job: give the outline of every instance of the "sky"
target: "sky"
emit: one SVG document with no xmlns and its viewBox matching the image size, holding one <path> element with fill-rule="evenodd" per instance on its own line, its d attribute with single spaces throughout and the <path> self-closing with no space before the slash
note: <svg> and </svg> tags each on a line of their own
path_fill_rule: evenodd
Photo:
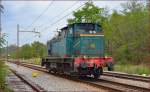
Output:
<svg viewBox="0 0 150 92">
<path fill-rule="evenodd" d="M 20 27 L 20 31 L 32 31 L 34 30 L 40 32 L 40 36 L 39 38 L 38 34 L 26 32 L 20 32 L 20 45 L 31 43 L 35 41 L 39 41 L 43 43 L 45 43 L 57 34 L 56 30 L 61 28 L 67 25 L 67 20 L 68 18 L 72 18 L 72 12 L 82 5 L 87 1 L 74 1 L 76 0 L 70 1 L 46 1 L 13 1 L 9 0 L 11 1 L 2 1 L 2 5 L 4 6 L 4 12 L 2 15 L 2 32 L 7 34 L 8 36 L 7 38 L 9 45 L 18 43 L 17 42 L 17 25 L 18 23 Z M 115 9 L 119 11 L 122 10 L 122 9 L 120 5 L 122 3 L 128 2 L 126 1 L 119 1 L 121 0 L 115 1 L 111 1 L 102 0 L 100 1 L 96 0 L 98 1 L 93 1 L 95 5 L 102 8 L 107 7 L 110 11 L 110 12 Z M 61 21 L 57 22 L 57 21 L 61 19 Z M 84 6 L 80 7 L 82 8 Z"/>
</svg>

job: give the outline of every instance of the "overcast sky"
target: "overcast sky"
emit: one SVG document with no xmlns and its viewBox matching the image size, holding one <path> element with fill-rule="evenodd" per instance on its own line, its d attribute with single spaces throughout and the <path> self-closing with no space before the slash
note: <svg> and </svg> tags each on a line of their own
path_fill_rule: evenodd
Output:
<svg viewBox="0 0 150 92">
<path fill-rule="evenodd" d="M 56 30 L 57 28 L 59 29 L 67 24 L 67 20 L 68 18 L 72 18 L 72 14 L 70 14 L 70 13 L 80 6 L 86 2 L 87 1 L 2 1 L 2 3 L 4 7 L 4 12 L 2 16 L 2 29 L 3 33 L 7 33 L 8 34 L 8 38 L 9 44 L 16 44 L 16 36 L 17 24 L 21 25 L 20 26 L 20 30 L 25 30 L 29 31 L 34 29 L 32 28 L 36 28 L 36 32 L 37 31 L 41 32 L 41 36 L 39 39 L 35 34 L 29 33 L 20 33 L 20 45 L 31 43 L 34 41 L 39 41 L 45 43 L 46 43 L 46 41 L 50 39 L 56 34 Z M 94 1 L 94 4 L 99 7 L 107 7 L 111 12 L 113 9 L 120 10 L 121 10 L 120 4 L 123 3 L 127 2 L 125 1 L 107 1 L 104 0 L 100 1 Z M 32 25 L 30 24 L 45 10 L 46 10 L 38 20 Z M 70 15 L 64 18 L 60 21 L 53 25 L 52 24 L 69 13 Z"/>
</svg>

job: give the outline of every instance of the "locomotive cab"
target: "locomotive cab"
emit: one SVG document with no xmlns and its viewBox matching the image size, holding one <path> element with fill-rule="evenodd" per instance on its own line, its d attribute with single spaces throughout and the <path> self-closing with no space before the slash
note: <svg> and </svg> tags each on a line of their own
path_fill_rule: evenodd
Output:
<svg viewBox="0 0 150 92">
<path fill-rule="evenodd" d="M 77 23 L 72 25 L 71 25 L 68 32 L 68 37 L 72 37 L 72 49 L 73 47 L 72 53 L 69 53 L 74 57 L 76 57 L 74 61 L 75 66 L 77 69 L 80 76 L 90 75 L 94 75 L 95 78 L 97 78 L 102 74 L 103 70 L 102 70 L 103 65 L 103 61 L 102 57 L 104 57 L 104 36 L 102 32 L 101 26 L 97 24 L 89 23 Z"/>
</svg>

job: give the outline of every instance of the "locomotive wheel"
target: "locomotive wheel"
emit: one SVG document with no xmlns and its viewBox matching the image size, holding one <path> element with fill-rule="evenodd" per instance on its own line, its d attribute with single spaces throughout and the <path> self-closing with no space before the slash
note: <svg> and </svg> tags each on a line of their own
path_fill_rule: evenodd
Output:
<svg viewBox="0 0 150 92">
<path fill-rule="evenodd" d="M 48 72 L 51 73 L 51 69 L 49 69 Z"/>
<path fill-rule="evenodd" d="M 111 62 L 109 62 L 107 63 L 108 71 L 113 71 L 114 69 L 113 63 Z"/>
<path fill-rule="evenodd" d="M 57 73 L 56 69 L 50 69 L 49 72 L 53 74 L 56 74 Z"/>
<path fill-rule="evenodd" d="M 97 69 L 96 69 L 93 75 L 94 75 L 94 79 L 98 79 L 103 72 L 103 68 L 101 67 Z"/>
</svg>

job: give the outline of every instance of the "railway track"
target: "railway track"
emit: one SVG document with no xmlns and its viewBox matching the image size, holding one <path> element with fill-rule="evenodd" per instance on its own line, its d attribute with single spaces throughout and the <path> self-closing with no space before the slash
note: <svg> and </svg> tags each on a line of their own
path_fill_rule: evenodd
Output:
<svg viewBox="0 0 150 92">
<path fill-rule="evenodd" d="M 150 77 L 146 76 L 144 76 L 136 75 L 123 73 L 113 72 L 106 71 L 104 72 L 103 73 L 104 76 L 108 76 L 120 78 L 133 80 L 138 81 L 146 82 L 150 83 Z"/>
<path fill-rule="evenodd" d="M 146 76 L 136 75 L 124 73 L 115 72 L 105 71 L 103 73 L 104 76 L 116 77 L 117 78 L 130 79 L 131 80 L 145 82 L 150 83 L 150 77 Z M 34 66 L 41 68 L 41 66 L 35 65 Z M 24 64 L 26 64 L 25 62 Z M 31 65 L 33 65 L 32 63 Z"/>
<path fill-rule="evenodd" d="M 20 79 L 22 80 L 20 81 L 22 81 L 30 87 L 32 88 L 32 91 L 30 92 L 47 92 L 45 90 L 36 84 L 34 83 L 30 80 L 25 77 L 26 76 L 21 75 L 14 70 L 10 68 L 10 70 L 14 75 L 15 73 L 15 77 L 16 76 Z M 18 87 L 14 89 L 19 90 L 23 92 L 29 92 L 25 90 L 25 89 Z M 14 84 L 17 84 L 21 85 L 21 82 L 19 81 L 17 81 L 13 80 Z M 19 91 L 18 90 L 18 92 L 19 92 Z"/>
<path fill-rule="evenodd" d="M 111 80 L 106 80 L 102 79 L 94 80 L 90 78 L 86 78 L 80 79 L 71 78 L 70 76 L 64 75 L 63 76 L 61 75 L 52 74 L 58 77 L 61 77 L 66 78 L 71 80 L 80 82 L 84 83 L 97 87 L 109 90 L 112 92 L 150 92 L 150 88 L 143 87 L 132 85 L 127 84 L 118 82 L 110 81 Z M 22 65 L 22 66 L 34 69 L 40 71 L 47 73 L 49 72 L 45 69 L 39 66 L 37 66 L 30 64 L 21 63 L 20 65 Z M 142 80 L 143 76 L 140 80 L 139 78 L 136 79 L 132 76 L 133 79 L 131 80 L 145 81 L 143 78 Z M 131 76 L 130 78 L 126 77 L 120 77 L 122 78 L 131 79 Z M 113 74 L 111 75 L 110 73 L 109 76 L 113 76 Z M 117 75 L 114 77 L 119 76 L 119 74 Z M 105 71 L 105 75 L 107 74 Z M 121 74 L 120 76 L 122 76 Z"/>
</svg>

